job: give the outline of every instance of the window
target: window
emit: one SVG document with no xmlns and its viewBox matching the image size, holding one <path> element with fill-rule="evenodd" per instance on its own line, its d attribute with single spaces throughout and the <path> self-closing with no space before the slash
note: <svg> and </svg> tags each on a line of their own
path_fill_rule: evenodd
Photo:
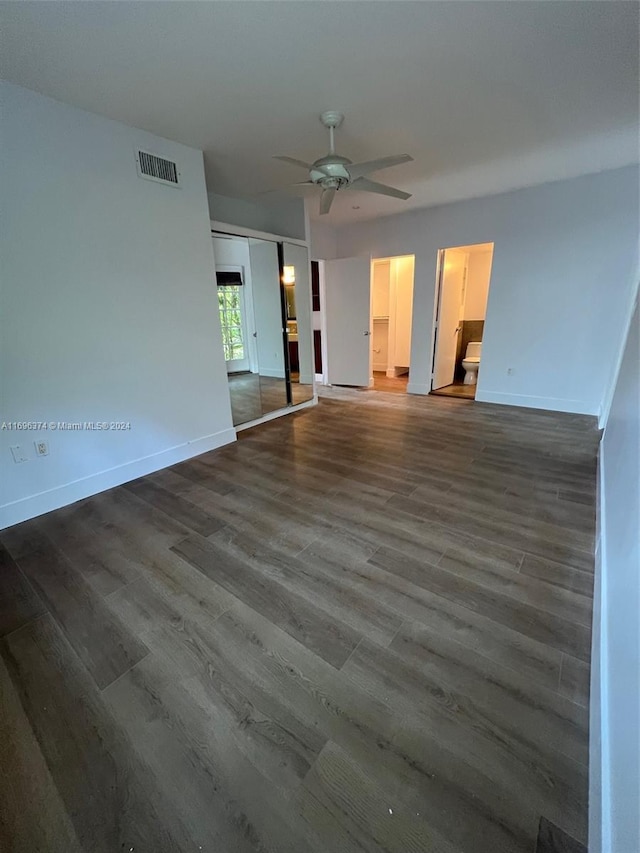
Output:
<svg viewBox="0 0 640 853">
<path fill-rule="evenodd" d="M 222 332 L 225 361 L 239 360 L 245 358 L 245 347 L 243 337 L 242 312 L 242 300 L 241 287 L 237 285 L 217 286 L 220 317 Z"/>
</svg>

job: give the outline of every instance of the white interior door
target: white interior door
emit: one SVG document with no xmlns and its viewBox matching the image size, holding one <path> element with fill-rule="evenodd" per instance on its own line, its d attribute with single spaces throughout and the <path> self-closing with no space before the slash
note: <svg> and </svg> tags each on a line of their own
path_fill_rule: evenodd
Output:
<svg viewBox="0 0 640 853">
<path fill-rule="evenodd" d="M 359 386 L 370 386 L 372 377 L 371 362 L 371 259 L 358 257 L 326 261 L 324 266 L 325 292 L 324 302 L 326 331 L 327 378 L 329 384 Z"/>
<path fill-rule="evenodd" d="M 465 271 L 465 262 L 463 257 L 446 251 L 441 254 L 440 262 L 438 307 L 432 390 L 452 384 L 454 377 L 458 336 L 460 328 L 460 313 Z"/>
</svg>

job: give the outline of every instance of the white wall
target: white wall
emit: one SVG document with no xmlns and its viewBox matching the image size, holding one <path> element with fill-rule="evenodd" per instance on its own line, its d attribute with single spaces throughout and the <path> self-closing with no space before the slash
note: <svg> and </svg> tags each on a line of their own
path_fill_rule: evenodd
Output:
<svg viewBox="0 0 640 853">
<path fill-rule="evenodd" d="M 391 320 L 393 325 L 390 336 L 391 362 L 394 367 L 409 367 L 410 363 L 413 294 L 414 266 L 414 257 L 391 258 L 392 303 L 393 307 Z"/>
<path fill-rule="evenodd" d="M 390 284 L 391 264 L 391 260 L 381 260 L 373 263 L 372 287 L 372 317 L 389 317 L 390 311 Z"/>
<path fill-rule="evenodd" d="M 293 199 L 286 201 L 260 203 L 244 199 L 233 198 L 209 192 L 208 199 L 211 220 L 268 233 L 302 240 L 306 240 L 306 223 L 304 203 L 303 199 Z"/>
<path fill-rule="evenodd" d="M 468 254 L 465 293 L 462 320 L 485 320 L 486 311 L 489 289 L 492 261 L 492 250 L 476 250 L 471 249 Z"/>
<path fill-rule="evenodd" d="M 0 430 L 0 479 L 3 484 L 0 511 L 0 528 L 234 440 L 215 290 L 214 263 L 201 153 L 10 85 L 2 83 L 2 312 L 1 353 L 2 421 L 131 422 L 130 431 L 79 431 L 15 432 Z M 178 189 L 138 178 L 134 155 L 137 145 L 177 161 L 182 183 Z M 30 459 L 15 465 L 9 447 L 20 443 Z M 45 437 L 50 455 L 36 459 L 33 441 Z"/>
<path fill-rule="evenodd" d="M 343 227 L 338 232 L 338 255 L 385 257 L 415 253 L 415 294 L 409 391 L 427 394 L 430 380 L 437 253 L 439 248 L 495 242 L 478 400 L 594 414 L 600 409 L 624 324 L 638 254 L 638 168 L 633 166 L 485 198 L 469 200 Z"/>
<path fill-rule="evenodd" d="M 321 221 L 315 220 L 309 220 L 310 256 L 312 260 L 319 260 L 334 259 L 338 257 L 337 238 L 337 232 L 335 228 Z"/>
<path fill-rule="evenodd" d="M 637 297 L 600 450 L 600 537 L 596 584 L 591 705 L 592 736 L 590 850 L 594 853 L 625 853 L 640 850 L 640 629 L 640 538 L 638 532 L 640 508 L 640 316 Z"/>
</svg>

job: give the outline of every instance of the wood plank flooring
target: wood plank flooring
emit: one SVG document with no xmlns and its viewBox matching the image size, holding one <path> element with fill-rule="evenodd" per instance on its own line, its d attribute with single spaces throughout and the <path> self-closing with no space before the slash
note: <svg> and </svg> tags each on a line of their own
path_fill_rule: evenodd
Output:
<svg viewBox="0 0 640 853">
<path fill-rule="evenodd" d="M 588 702 L 593 567 L 595 472 L 598 432 L 592 418 L 393 393 L 330 389 L 316 407 L 244 432 L 236 443 L 0 533 L 0 849 L 17 853 L 214 851 L 218 853 L 527 853 L 582 849 L 587 829 Z"/>
</svg>

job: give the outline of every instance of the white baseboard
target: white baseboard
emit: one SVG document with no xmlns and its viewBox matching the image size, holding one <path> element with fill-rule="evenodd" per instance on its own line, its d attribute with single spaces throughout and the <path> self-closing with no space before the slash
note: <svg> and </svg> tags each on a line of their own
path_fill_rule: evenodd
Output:
<svg viewBox="0 0 640 853">
<path fill-rule="evenodd" d="M 478 387 L 475 398 L 477 402 L 486 402 L 499 404 L 579 414 L 596 415 L 592 407 L 583 401 L 559 398 L 549 398 L 532 395 L 521 395 L 498 392 L 485 391 Z"/>
<path fill-rule="evenodd" d="M 316 393 L 313 398 L 297 405 L 272 411 L 258 419 L 238 425 L 236 427 L 236 432 L 240 432 L 267 422 L 293 413 L 297 411 L 317 405 L 318 401 L 318 397 Z"/>
<path fill-rule="evenodd" d="M 82 499 L 170 466 L 235 441 L 237 432 L 231 428 L 210 435 L 201 437 L 156 453 L 88 476 L 83 478 L 19 500 L 0 507 L 0 530 L 75 502 Z"/>
<path fill-rule="evenodd" d="M 420 383 L 408 382 L 407 389 L 407 393 L 411 394 L 422 395 L 428 395 L 431 389 L 429 385 Z"/>
<path fill-rule="evenodd" d="M 385 374 L 387 370 L 387 366 L 386 362 L 384 363 L 373 363 L 373 371 L 376 372 L 385 372 Z"/>
<path fill-rule="evenodd" d="M 589 754 L 589 809 L 588 848 L 591 853 L 612 853 L 611 838 L 611 822 L 610 783 L 609 717 L 607 700 L 609 688 L 608 661 L 608 616 L 606 558 L 606 507 L 603 500 L 604 466 L 603 456 L 599 453 L 596 514 L 597 528 L 595 561 L 591 663 L 589 722 L 590 735 Z"/>
</svg>

